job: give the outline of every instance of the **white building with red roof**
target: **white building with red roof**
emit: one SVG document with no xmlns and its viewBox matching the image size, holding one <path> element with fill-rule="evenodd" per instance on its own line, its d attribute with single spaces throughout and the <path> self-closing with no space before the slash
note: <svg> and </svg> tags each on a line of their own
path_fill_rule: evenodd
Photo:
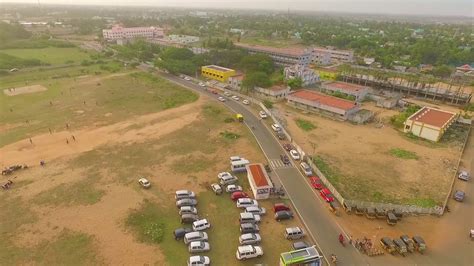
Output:
<svg viewBox="0 0 474 266">
<path fill-rule="evenodd" d="M 412 115 L 405 121 L 404 126 L 404 133 L 411 133 L 416 136 L 430 140 L 435 142 L 439 141 L 448 128 L 455 122 L 458 115 L 456 113 L 429 107 L 424 107 Z"/>
<path fill-rule="evenodd" d="M 246 165 L 247 173 L 248 180 L 255 199 L 259 200 L 262 199 L 266 199 L 270 196 L 270 192 L 273 187 L 273 184 L 268 175 L 263 165 L 259 163 L 260 164 L 250 164 Z"/>
<path fill-rule="evenodd" d="M 287 97 L 286 97 L 289 105 L 307 111 L 315 112 L 320 113 L 334 117 L 343 120 L 347 120 L 351 114 L 353 114 L 359 111 L 359 104 L 355 102 L 328 95 L 318 92 L 310 90 L 299 90 L 289 94 Z"/>
<path fill-rule="evenodd" d="M 354 96 L 356 101 L 362 101 L 369 92 L 369 87 L 360 85 L 343 82 L 337 81 L 329 81 L 331 82 L 326 82 L 322 83 L 321 88 L 327 92 L 332 92 L 330 93 L 339 92 L 348 95 Z"/>
</svg>

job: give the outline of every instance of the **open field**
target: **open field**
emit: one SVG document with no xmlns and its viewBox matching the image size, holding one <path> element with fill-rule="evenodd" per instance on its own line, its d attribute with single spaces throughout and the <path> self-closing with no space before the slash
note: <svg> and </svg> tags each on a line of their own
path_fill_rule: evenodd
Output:
<svg viewBox="0 0 474 266">
<path fill-rule="evenodd" d="M 13 88 L 5 89 L 3 90 L 5 94 L 9 96 L 13 96 L 17 95 L 33 93 L 38 92 L 45 91 L 48 89 L 47 88 L 41 85 L 29 85 L 31 86 L 26 86 Z"/>
<path fill-rule="evenodd" d="M 226 118 L 234 116 L 220 105 L 183 88 L 142 72 L 120 72 L 42 80 L 38 78 L 37 83 L 47 87 L 47 91 L 10 97 L 4 95 L 0 96 L 1 111 L 2 127 L 0 151 L 0 165 L 4 167 L 11 164 L 26 163 L 31 167 L 2 178 L 2 183 L 9 178 L 14 181 L 13 188 L 0 194 L 0 240 L 4 248 L 0 249 L 0 264 L 68 264 L 183 265 L 189 255 L 184 244 L 172 238 L 173 229 L 181 226 L 173 195 L 176 189 L 192 189 L 198 194 L 200 215 L 209 219 L 213 226 L 209 232 L 212 251 L 208 254 L 216 265 L 236 265 L 235 252 L 238 242 L 238 210 L 227 194 L 217 196 L 209 191 L 209 184 L 217 181 L 217 173 L 229 169 L 228 158 L 232 155 L 242 155 L 254 162 L 263 162 L 264 158 L 247 128 L 241 123 L 225 123 Z M 290 249 L 291 242 L 282 238 L 285 226 L 302 226 L 298 219 L 278 224 L 272 218 L 271 201 L 261 203 L 269 212 L 262 222 L 261 231 L 265 256 L 259 260 L 250 260 L 246 265 L 263 262 L 273 265 L 277 264 L 279 253 Z M 137 179 L 145 175 L 152 183 L 152 187 L 145 191 L 138 186 Z M 245 175 L 240 175 L 240 184 L 249 192 Z M 158 231 L 149 239 L 150 234 L 143 234 L 143 228 Z M 9 87 L 21 83 L 20 78 L 10 80 Z M 37 166 L 40 160 L 46 160 L 46 167 Z M 237 139 L 225 138 L 229 134 L 239 135 Z"/>
<path fill-rule="evenodd" d="M 3 53 L 14 56 L 24 59 L 38 59 L 43 62 L 53 65 L 59 64 L 78 63 L 85 59 L 89 59 L 90 54 L 83 51 L 78 48 L 67 48 L 47 47 L 49 48 L 31 49 L 8 49 L 0 50 L 1 53 Z"/>
<path fill-rule="evenodd" d="M 376 109 L 377 119 L 384 123 L 383 127 L 377 127 L 373 124 L 363 125 L 355 125 L 345 122 L 340 122 L 310 114 L 305 114 L 282 104 L 278 106 L 287 122 L 289 131 L 297 143 L 310 153 L 314 153 L 316 163 L 345 198 L 364 201 L 385 202 L 416 205 L 427 207 L 442 203 L 446 196 L 454 173 L 456 164 L 459 157 L 462 137 L 452 132 L 447 132 L 441 143 L 433 143 L 418 139 L 412 139 L 399 132 L 390 126 L 389 117 L 397 111 Z M 302 129 L 297 123 L 298 119 L 304 119 L 314 124 L 316 128 L 308 132 Z"/>
</svg>

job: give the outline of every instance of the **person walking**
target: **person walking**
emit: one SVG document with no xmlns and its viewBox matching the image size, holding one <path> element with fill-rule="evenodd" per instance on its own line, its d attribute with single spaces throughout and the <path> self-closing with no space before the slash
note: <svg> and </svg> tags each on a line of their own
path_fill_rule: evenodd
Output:
<svg viewBox="0 0 474 266">
<path fill-rule="evenodd" d="M 67 139 L 66 138 L 66 143 L 69 144 L 69 140 Z"/>
<path fill-rule="evenodd" d="M 74 135 L 72 135 L 73 142 L 74 141 L 76 141 L 76 139 Z"/>
<path fill-rule="evenodd" d="M 51 128 L 47 128 L 49 129 L 49 133 L 52 134 L 52 132 Z"/>
<path fill-rule="evenodd" d="M 33 144 L 33 142 L 31 138 L 29 138 L 30 144 Z"/>
</svg>

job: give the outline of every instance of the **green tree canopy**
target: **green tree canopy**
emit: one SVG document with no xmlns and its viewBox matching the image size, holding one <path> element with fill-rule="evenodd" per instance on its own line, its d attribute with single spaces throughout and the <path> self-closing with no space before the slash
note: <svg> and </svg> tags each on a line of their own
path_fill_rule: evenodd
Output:
<svg viewBox="0 0 474 266">
<path fill-rule="evenodd" d="M 247 55 L 242 58 L 239 64 L 240 68 L 247 73 L 258 71 L 256 72 L 263 72 L 267 74 L 271 74 L 274 70 L 274 65 L 272 59 L 268 56 L 266 55 L 256 54 L 254 55 Z"/>
<path fill-rule="evenodd" d="M 301 78 L 297 77 L 298 78 L 293 78 L 288 80 L 287 83 L 287 85 L 292 89 L 290 90 L 294 90 L 302 87 L 303 82 Z"/>
<path fill-rule="evenodd" d="M 186 48 L 179 48 L 171 47 L 166 49 L 161 53 L 160 57 L 164 60 L 188 60 L 192 59 L 194 55 L 193 52 Z"/>
<path fill-rule="evenodd" d="M 256 86 L 261 87 L 270 87 L 272 84 L 269 77 L 267 73 L 259 71 L 255 71 L 257 72 L 251 72 L 247 74 L 242 82 L 242 86 L 246 88 L 250 89 Z"/>
</svg>

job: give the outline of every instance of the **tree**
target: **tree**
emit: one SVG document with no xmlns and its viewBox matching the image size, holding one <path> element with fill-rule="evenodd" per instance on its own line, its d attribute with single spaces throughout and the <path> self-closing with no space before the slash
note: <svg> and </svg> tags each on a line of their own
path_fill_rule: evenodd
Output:
<svg viewBox="0 0 474 266">
<path fill-rule="evenodd" d="M 186 48 L 179 48 L 171 47 L 166 49 L 161 53 L 160 57 L 164 60 L 169 60 L 167 59 L 176 60 L 186 60 L 191 59 L 194 55 L 192 51 Z"/>
<path fill-rule="evenodd" d="M 434 76 L 439 77 L 446 78 L 450 76 L 452 72 L 452 68 L 446 65 L 442 65 L 434 68 L 432 72 Z"/>
<path fill-rule="evenodd" d="M 287 83 L 287 85 L 292 89 L 290 90 L 294 90 L 302 87 L 303 82 L 301 78 L 297 77 L 298 78 L 293 78 L 288 80 Z"/>
<path fill-rule="evenodd" d="M 274 66 L 273 61 L 269 56 L 266 55 L 256 54 L 254 55 L 247 55 L 242 58 L 239 64 L 239 67 L 247 73 L 258 71 L 256 72 L 263 72 L 267 74 L 271 74 L 274 70 Z"/>
<path fill-rule="evenodd" d="M 242 86 L 248 89 L 251 89 L 256 86 L 261 87 L 270 87 L 272 84 L 269 77 L 265 72 L 261 72 L 257 71 L 258 72 L 252 72 L 247 74 L 242 82 Z"/>
</svg>

